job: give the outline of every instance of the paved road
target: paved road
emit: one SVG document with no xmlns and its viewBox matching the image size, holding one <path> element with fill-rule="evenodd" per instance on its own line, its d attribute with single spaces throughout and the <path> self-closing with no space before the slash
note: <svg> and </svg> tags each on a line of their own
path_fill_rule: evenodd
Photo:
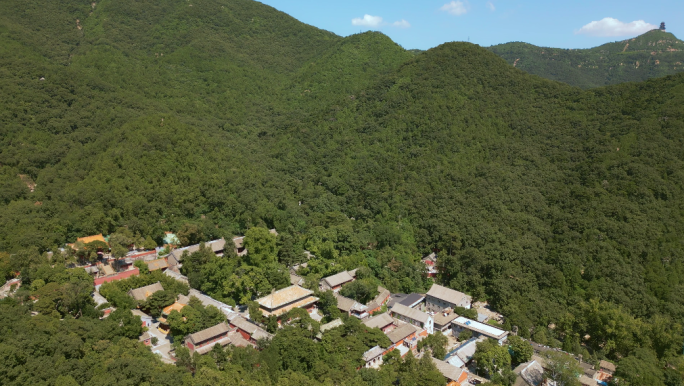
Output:
<svg viewBox="0 0 684 386">
<path fill-rule="evenodd" d="M 159 322 L 155 322 L 152 326 L 148 327 L 148 333 L 152 336 L 157 337 L 158 341 L 156 346 L 151 346 L 150 348 L 152 351 L 161 355 L 164 362 L 171 363 L 175 363 L 171 358 L 169 352 L 172 347 L 173 339 L 169 333 L 169 335 L 165 334 L 158 330 Z"/>
</svg>

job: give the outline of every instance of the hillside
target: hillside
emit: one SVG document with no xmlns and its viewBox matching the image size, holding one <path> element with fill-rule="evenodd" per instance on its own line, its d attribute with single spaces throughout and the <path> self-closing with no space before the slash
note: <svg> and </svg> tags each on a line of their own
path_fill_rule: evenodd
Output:
<svg viewBox="0 0 684 386">
<path fill-rule="evenodd" d="M 442 271 L 436 281 L 488 302 L 527 338 L 590 358 L 615 360 L 625 385 L 644 383 L 639 374 L 650 373 L 648 384 L 669 385 L 681 381 L 684 304 L 684 122 L 684 74 L 587 90 L 531 75 L 484 48 L 466 43 L 447 43 L 415 56 L 377 32 L 343 38 L 301 23 L 269 7 L 249 0 L 52 2 L 8 0 L 0 3 L 0 252 L 0 271 L 7 278 L 35 270 L 50 287 L 51 272 L 65 267 L 39 256 L 84 235 L 125 231 L 161 242 L 165 231 L 191 231 L 198 241 L 276 228 L 279 233 L 272 263 L 261 266 L 250 259 L 188 260 L 192 283 L 226 303 L 242 303 L 287 282 L 286 265 L 302 261 L 304 248 L 317 256 L 304 274 L 314 285 L 320 277 L 363 266 L 367 281 L 396 293 L 426 292 L 432 283 L 423 273 L 420 257 L 437 250 Z M 352 339 L 349 348 L 338 340 L 312 344 L 313 327 L 287 328 L 266 351 L 238 350 L 226 357 L 181 362 L 180 370 L 164 365 L 128 338 L 138 336 L 140 326 L 124 312 L 101 324 L 93 307 L 77 321 L 57 309 L 52 315 L 29 316 L 41 285 L 27 278 L 25 298 L 0 301 L 0 375 L 14 384 L 55 384 L 56 370 L 34 372 L 34 357 L 47 364 L 58 358 L 60 371 L 78 384 L 227 384 L 242 378 L 249 384 L 417 384 L 407 375 L 431 371 L 430 363 L 396 362 L 380 372 L 360 371 L 348 352 L 361 352 L 379 343 L 352 321 L 335 337 Z M 591 54 L 614 58 L 641 55 L 658 40 L 656 58 L 679 55 L 679 42 L 658 31 L 629 43 L 612 43 Z M 574 73 L 587 89 L 601 78 Z M 569 58 L 581 52 L 560 50 L 555 57 Z M 95 372 L 83 371 L 101 360 L 107 363 Z M 62 273 L 60 285 L 77 285 Z M 22 343 L 49 340 L 49 346 Z"/>
<path fill-rule="evenodd" d="M 652 78 L 674 74 L 684 70 L 684 43 L 672 34 L 658 30 L 653 30 L 635 38 L 606 44 L 589 49 L 561 49 L 535 46 L 530 44 L 518 42 L 497 45 L 487 48 L 514 66 L 531 74 L 585 88 L 589 88 L 628 82 L 642 81 Z"/>
</svg>

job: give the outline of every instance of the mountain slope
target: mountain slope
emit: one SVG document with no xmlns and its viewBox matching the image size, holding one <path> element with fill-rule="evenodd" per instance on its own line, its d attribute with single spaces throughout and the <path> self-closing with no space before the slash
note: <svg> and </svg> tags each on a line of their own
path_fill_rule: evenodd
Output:
<svg viewBox="0 0 684 386">
<path fill-rule="evenodd" d="M 574 50 L 540 47 L 525 43 L 516 42 L 493 46 L 488 49 L 505 59 L 509 63 L 529 73 L 583 88 L 588 88 L 634 81 L 643 81 L 647 79 L 673 74 L 684 70 L 684 43 L 673 35 L 664 31 L 653 30 L 635 38 L 607 44 L 589 49 L 580 49 Z"/>
<path fill-rule="evenodd" d="M 257 213 L 256 200 L 247 208 L 232 201 L 256 175 L 268 174 L 270 149 L 261 147 L 275 128 L 291 125 L 314 109 L 347 100 L 357 87 L 397 67 L 407 56 L 406 52 L 384 35 L 369 33 L 344 39 L 301 23 L 280 12 L 254 1 L 206 1 L 195 2 L 103 1 L 94 5 L 81 1 L 41 7 L 42 2 L 31 2 L 27 8 L 14 1 L 2 2 L 0 106 L 1 125 L 0 154 L 4 183 L 0 201 L 11 204 L 0 215 L 6 224 L 16 228 L 2 233 L 2 250 L 33 245 L 48 249 L 84 233 L 108 232 L 114 217 L 147 234 L 159 234 L 175 220 L 204 217 L 222 206 L 207 223 L 222 222 L 221 232 L 236 232 L 252 219 L 236 220 L 245 213 Z M 29 175 L 38 185 L 33 195 L 23 186 L 19 174 Z M 228 180 L 224 193 L 214 191 Z M 305 89 L 313 89 L 316 97 L 310 98 Z M 283 192 L 291 189 L 280 185 Z"/>
<path fill-rule="evenodd" d="M 287 162 L 308 173 L 314 164 L 321 183 L 343 200 L 343 212 L 358 219 L 396 216 L 413 225 L 417 244 L 428 250 L 437 247 L 444 250 L 454 237 L 458 246 L 445 279 L 456 287 L 484 294 L 510 316 L 526 304 L 524 314 L 534 314 L 539 298 L 557 297 L 569 299 L 580 292 L 625 305 L 637 315 L 649 315 L 649 305 L 659 304 L 655 293 L 641 292 L 643 267 L 609 263 L 647 254 L 657 262 L 678 248 L 677 231 L 681 226 L 682 184 L 670 176 L 682 173 L 683 157 L 677 147 L 683 142 L 680 104 L 683 75 L 639 85 L 627 85 L 598 92 L 584 92 L 527 75 L 469 44 L 445 44 L 415 58 L 372 89 L 349 110 L 322 116 L 316 129 L 299 136 L 300 148 L 316 150 L 294 154 Z M 572 264 L 556 260 L 573 254 Z M 566 279 L 582 287 L 565 287 Z M 580 270 L 593 273 L 583 279 Z M 600 244 L 592 239 L 602 234 Z"/>
<path fill-rule="evenodd" d="M 425 292 L 431 280 L 424 277 L 418 257 L 437 250 L 442 270 L 438 282 L 467 292 L 497 308 L 522 336 L 596 358 L 636 358 L 646 350 L 656 361 L 679 361 L 684 299 L 684 217 L 684 74 L 588 90 L 530 75 L 483 48 L 467 43 L 448 43 L 414 56 L 379 33 L 367 33 L 341 38 L 300 23 L 268 7 L 249 1 L 104 1 L 94 5 L 78 1 L 46 4 L 11 1 L 0 3 L 0 251 L 49 250 L 86 234 L 115 232 L 120 226 L 160 241 L 164 231 L 195 228 L 199 239 L 229 237 L 256 226 L 276 228 L 285 240 L 314 252 L 309 280 L 335 269 L 365 266 L 364 272 L 393 292 Z M 282 355 L 268 351 L 268 366 L 249 365 L 249 370 L 275 381 L 293 369 L 311 379 L 344 379 L 358 367 L 344 358 L 348 349 L 340 351 L 335 373 L 319 362 L 291 361 L 286 369 Z M 221 296 L 231 298 L 235 283 L 271 283 L 257 267 L 233 268 L 213 265 L 207 279 Z M 623 55 L 614 44 L 602 48 L 608 55 Z M 649 44 L 635 41 L 636 55 Z M 300 346 L 282 343 L 271 350 Z M 273 271 L 285 272 L 285 259 Z"/>
</svg>

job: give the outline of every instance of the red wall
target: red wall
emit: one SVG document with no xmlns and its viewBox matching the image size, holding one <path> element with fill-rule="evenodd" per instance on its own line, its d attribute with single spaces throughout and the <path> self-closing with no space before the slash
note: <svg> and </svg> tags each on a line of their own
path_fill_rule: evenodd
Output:
<svg viewBox="0 0 684 386">
<path fill-rule="evenodd" d="M 107 282 L 122 280 L 127 278 L 133 276 L 139 275 L 139 268 L 134 268 L 134 269 L 122 272 L 116 275 L 115 275 L 94 279 L 94 285 L 97 286 Z"/>
<path fill-rule="evenodd" d="M 251 338 L 250 334 L 245 331 L 241 329 L 238 329 L 238 331 L 244 339 L 248 340 L 249 342 L 251 339 Z"/>
</svg>

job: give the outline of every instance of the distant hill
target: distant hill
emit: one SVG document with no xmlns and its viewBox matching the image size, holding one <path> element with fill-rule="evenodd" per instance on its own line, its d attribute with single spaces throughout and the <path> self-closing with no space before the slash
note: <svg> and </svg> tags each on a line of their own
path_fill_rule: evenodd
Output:
<svg viewBox="0 0 684 386">
<path fill-rule="evenodd" d="M 421 53 L 404 50 L 383 34 L 370 32 L 344 38 L 300 22 L 272 8 L 252 0 L 0 0 L 0 253 L 0 271 L 12 278 L 27 250 L 51 251 L 81 236 L 115 232 L 121 227 L 160 243 L 165 231 L 191 233 L 198 241 L 243 234 L 255 226 L 279 230 L 278 247 L 296 258 L 295 247 L 314 253 L 305 278 L 309 286 L 330 270 L 357 268 L 392 292 L 425 292 L 430 285 L 419 257 L 437 250 L 441 269 L 436 281 L 488 302 L 527 338 L 589 358 L 625 361 L 624 370 L 636 361 L 649 367 L 624 384 L 664 385 L 637 377 L 651 371 L 674 385 L 682 382 L 680 374 L 663 363 L 680 363 L 684 296 L 684 73 L 588 90 L 528 74 L 535 73 L 586 88 L 662 75 L 664 67 L 679 67 L 682 43 L 668 33 L 653 31 L 641 37 L 588 50 L 553 50 L 517 43 L 485 49 L 469 43 L 447 43 Z M 251 360 L 236 350 L 220 372 L 231 381 L 209 381 L 210 362 L 192 361 L 181 367 L 206 367 L 202 384 L 226 384 L 244 378 L 273 380 L 250 384 L 348 384 L 393 384 L 347 360 L 352 346 L 359 354 L 380 342 L 371 339 L 353 346 L 312 342 L 313 330 L 285 328 L 276 336 L 292 336 L 293 341 L 274 343 Z M 56 367 L 54 372 L 74 374 L 79 380 L 65 384 L 92 384 L 87 367 L 133 379 L 134 373 L 112 365 L 94 366 L 88 350 L 72 350 L 72 354 L 44 350 L 45 345 L 6 343 L 16 329 L 4 326 L 0 329 L 0 365 L 0 373 L 17 377 L 7 385 L 56 384 L 36 363 L 60 364 L 63 358 L 85 356 L 88 361 Z M 287 271 L 288 256 L 279 255 L 266 270 L 239 258 L 203 265 L 201 270 L 221 298 L 244 301 L 240 287 L 267 286 Z M 50 361 L 23 360 L 35 354 L 11 351 L 16 347 L 38 351 Z M 110 337 L 91 335 L 87 340 L 104 350 Z M 315 381 L 276 382 L 295 373 Z M 304 361 L 283 348 L 295 348 L 313 359 Z M 148 378 L 118 383 L 103 380 L 97 384 L 144 384 Z M 509 46 L 509 64 L 495 52 Z M 149 385 L 178 385 L 160 378 Z M 360 329 L 351 324 L 346 333 L 358 336 Z M 234 370 L 237 361 L 247 367 L 244 373 Z M 73 346 L 66 339 L 50 347 Z"/>
<path fill-rule="evenodd" d="M 514 66 L 529 73 L 583 88 L 589 88 L 634 81 L 642 81 L 651 78 L 674 74 L 684 70 L 684 43 L 672 34 L 661 30 L 653 30 L 634 38 L 607 44 L 589 49 L 564 49 L 540 47 L 525 43 L 515 42 L 492 46 L 488 48 Z"/>
</svg>

